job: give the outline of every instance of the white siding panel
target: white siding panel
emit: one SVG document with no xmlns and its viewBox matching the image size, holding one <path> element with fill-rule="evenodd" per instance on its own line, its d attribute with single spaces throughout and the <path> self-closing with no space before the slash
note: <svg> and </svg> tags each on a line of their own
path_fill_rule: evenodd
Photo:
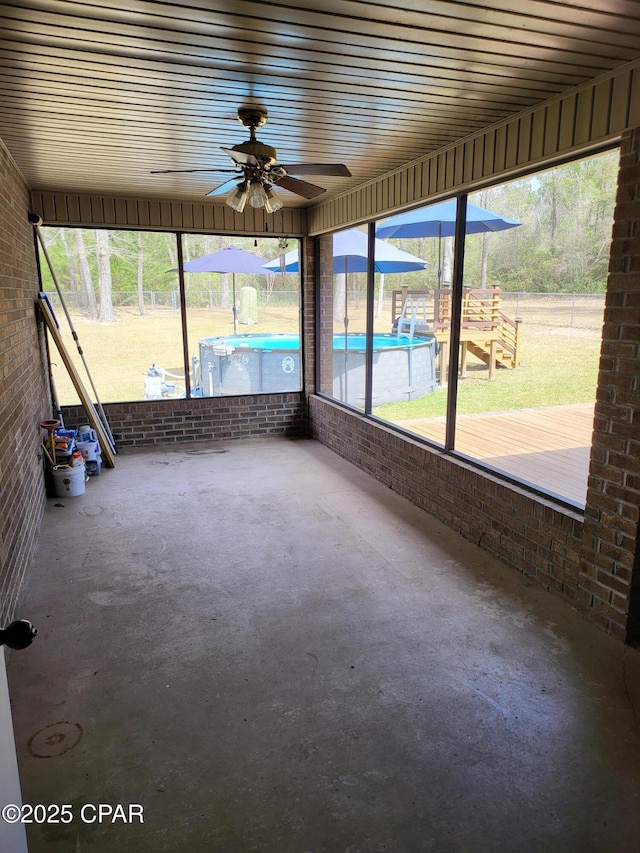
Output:
<svg viewBox="0 0 640 853">
<path fill-rule="evenodd" d="M 302 209 L 283 209 L 272 215 L 266 215 L 264 211 L 251 208 L 239 215 L 226 205 L 184 203 L 151 199 L 137 199 L 116 197 L 82 196 L 71 194 L 33 191 L 31 195 L 31 208 L 43 218 L 45 224 L 72 225 L 82 225 L 88 227 L 133 228 L 202 232 L 241 233 L 260 234 L 269 233 L 278 236 L 302 236 L 306 227 L 306 211 Z"/>
<path fill-rule="evenodd" d="M 550 103 L 546 109 L 545 131 L 544 150 L 544 155 L 549 157 L 556 153 L 559 147 L 559 133 L 561 106 L 560 102 L 556 101 Z"/>
<path fill-rule="evenodd" d="M 590 140 L 590 136 L 592 125 L 594 94 L 593 88 L 581 91 L 578 95 L 576 109 L 576 122 L 575 129 L 574 144 L 578 145 L 586 143 Z"/>
<path fill-rule="evenodd" d="M 530 113 L 526 113 L 519 122 L 518 141 L 517 164 L 525 164 L 529 162 L 531 158 L 530 149 L 531 151 L 532 125 L 532 117 Z"/>
<path fill-rule="evenodd" d="M 607 135 L 609 131 L 612 94 L 612 80 L 608 79 L 595 86 L 594 91 L 593 105 L 590 138 L 596 140 Z"/>
<path fill-rule="evenodd" d="M 556 161 L 564 156 L 616 138 L 625 130 L 640 125 L 640 59 L 575 89 L 522 112 L 508 121 L 501 122 L 410 164 L 403 170 L 397 170 L 371 183 L 371 200 L 375 202 L 375 211 L 366 204 L 359 208 L 350 208 L 345 202 L 345 196 L 316 205 L 308 210 L 309 233 L 314 234 L 348 225 L 350 221 L 359 221 L 382 216 L 431 198 L 481 186 L 491 179 L 514 175 L 531 165 Z"/>
</svg>

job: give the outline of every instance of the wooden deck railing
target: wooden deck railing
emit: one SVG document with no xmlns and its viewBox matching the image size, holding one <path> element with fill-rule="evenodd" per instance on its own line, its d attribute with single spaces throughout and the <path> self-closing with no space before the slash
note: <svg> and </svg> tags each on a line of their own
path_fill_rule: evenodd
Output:
<svg viewBox="0 0 640 853">
<path fill-rule="evenodd" d="M 501 311 L 500 313 L 501 323 L 501 334 L 500 343 L 504 350 L 511 355 L 514 367 L 520 366 L 519 354 L 520 344 L 520 336 L 521 320 L 513 320 Z"/>
<path fill-rule="evenodd" d="M 478 350 L 485 348 L 487 355 L 479 354 L 486 359 L 491 350 L 492 358 L 497 352 L 499 361 L 506 366 L 515 367 L 519 366 L 519 344 L 520 322 L 512 319 L 505 314 L 500 308 L 501 289 L 497 287 L 487 289 L 465 288 L 462 305 L 461 330 L 471 347 L 474 340 Z M 427 305 L 427 322 L 434 335 L 442 340 L 448 339 L 451 320 L 451 289 L 413 290 L 405 289 L 392 292 L 392 321 L 394 325 L 402 313 L 406 299 L 425 300 Z M 493 344 L 489 348 L 489 340 Z"/>
</svg>

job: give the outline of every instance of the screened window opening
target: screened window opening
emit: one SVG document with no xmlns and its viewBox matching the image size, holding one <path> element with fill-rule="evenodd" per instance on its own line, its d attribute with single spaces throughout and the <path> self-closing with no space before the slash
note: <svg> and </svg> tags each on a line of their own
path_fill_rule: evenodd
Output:
<svg viewBox="0 0 640 853">
<path fill-rule="evenodd" d="M 454 198 L 380 220 L 375 225 L 373 277 L 358 290 L 370 316 L 364 343 L 370 347 L 370 392 L 358 403 L 326 384 L 319 389 L 396 427 L 570 505 L 583 508 L 585 501 L 618 164 L 617 149 L 482 190 L 464 199 L 463 246 L 455 246 L 458 206 Z M 411 271 L 396 257 L 394 265 L 383 266 L 387 246 L 421 264 Z M 331 298 L 342 302 L 333 284 Z M 351 323 L 352 308 L 343 313 Z M 328 298 L 320 283 L 321 300 Z"/>
<path fill-rule="evenodd" d="M 296 241 L 271 238 L 226 237 L 217 235 L 177 235 L 173 233 L 43 227 L 41 232 L 53 267 L 58 289 L 45 260 L 41 258 L 43 285 L 60 326 L 61 335 L 72 355 L 77 349 L 65 320 L 62 299 L 70 315 L 101 403 L 294 391 L 301 389 L 300 294 Z M 78 397 L 66 370 L 53 355 L 52 372 L 60 405 L 79 405 Z M 183 287 L 178 269 L 182 257 Z"/>
<path fill-rule="evenodd" d="M 463 316 L 482 324 L 462 352 L 456 409 L 455 449 L 500 472 L 580 507 L 585 505 L 618 163 L 617 151 L 558 167 L 469 196 L 469 204 L 481 205 L 519 222 L 517 227 L 497 233 L 466 234 L 465 247 Z"/>
<path fill-rule="evenodd" d="M 369 252 L 367 229 L 354 228 L 319 238 L 320 260 L 320 288 L 318 342 L 318 360 L 319 388 L 323 393 L 353 407 L 364 410 L 365 403 L 367 322 L 367 273 Z"/>
<path fill-rule="evenodd" d="M 403 270 L 401 260 L 384 279 L 388 289 L 385 315 L 396 347 L 393 399 L 372 399 L 373 413 L 379 418 L 400 425 L 405 430 L 418 433 L 437 444 L 444 446 L 444 430 L 447 408 L 447 381 L 451 335 L 454 235 L 457 216 L 457 200 L 451 199 L 379 221 L 376 225 L 376 252 L 380 253 L 385 245 L 420 261 L 422 268 L 409 272 Z M 374 374 L 386 376 L 389 357 L 382 354 L 374 363 Z M 421 405 L 428 401 L 430 417 L 428 421 L 421 417 Z"/>
</svg>

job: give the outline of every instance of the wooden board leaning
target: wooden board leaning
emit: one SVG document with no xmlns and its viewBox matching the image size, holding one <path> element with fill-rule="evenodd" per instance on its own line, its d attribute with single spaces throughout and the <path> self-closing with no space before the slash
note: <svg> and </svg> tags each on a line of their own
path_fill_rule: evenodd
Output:
<svg viewBox="0 0 640 853">
<path fill-rule="evenodd" d="M 69 352 L 60 334 L 57 324 L 46 295 L 41 293 L 38 302 L 39 309 L 51 336 L 60 354 L 87 416 L 88 421 L 96 433 L 101 448 L 103 461 L 107 467 L 115 467 L 115 460 L 110 441 L 98 416 L 95 406 L 89 397 L 83 382 L 72 360 Z"/>
</svg>

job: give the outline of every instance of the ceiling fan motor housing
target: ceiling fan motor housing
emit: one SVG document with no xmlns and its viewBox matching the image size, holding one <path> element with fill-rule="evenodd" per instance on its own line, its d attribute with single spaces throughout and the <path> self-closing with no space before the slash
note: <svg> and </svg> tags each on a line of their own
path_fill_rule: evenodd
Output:
<svg viewBox="0 0 640 853">
<path fill-rule="evenodd" d="M 238 109 L 238 119 L 245 127 L 258 128 L 262 127 L 267 122 L 268 116 L 267 110 L 258 106 L 250 106 Z"/>
<path fill-rule="evenodd" d="M 231 150 L 237 151 L 244 154 L 251 155 L 255 157 L 266 165 L 269 165 L 276 162 L 277 156 L 276 149 L 271 146 L 267 145 L 256 140 L 250 140 L 233 146 Z"/>
</svg>

